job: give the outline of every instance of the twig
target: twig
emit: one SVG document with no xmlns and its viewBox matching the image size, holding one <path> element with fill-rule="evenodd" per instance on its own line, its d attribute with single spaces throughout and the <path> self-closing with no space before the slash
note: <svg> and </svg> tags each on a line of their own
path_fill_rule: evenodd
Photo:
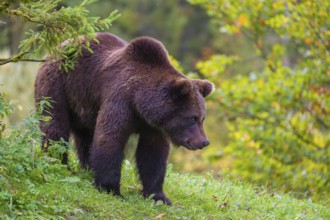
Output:
<svg viewBox="0 0 330 220">
<path fill-rule="evenodd" d="M 6 12 L 9 14 L 14 15 L 20 18 L 25 21 L 38 24 L 42 25 L 46 27 L 50 27 L 56 29 L 62 30 L 64 28 L 59 26 L 58 26 L 51 24 L 50 24 L 46 22 L 36 20 L 24 14 L 21 14 L 17 12 L 17 8 L 16 10 L 7 9 Z"/>
<path fill-rule="evenodd" d="M 37 59 L 17 59 L 19 60 L 13 59 L 16 57 L 11 57 L 13 58 L 0 59 L 0 66 L 3 65 L 8 64 L 6 63 L 17 62 L 22 62 L 20 61 L 27 62 L 44 62 L 48 60 L 44 59 L 39 59 L 41 60 Z"/>
</svg>

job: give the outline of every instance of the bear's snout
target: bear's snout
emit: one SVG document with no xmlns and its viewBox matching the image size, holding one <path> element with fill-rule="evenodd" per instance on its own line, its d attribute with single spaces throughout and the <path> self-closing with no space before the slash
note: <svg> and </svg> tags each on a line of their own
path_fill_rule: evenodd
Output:
<svg viewBox="0 0 330 220">
<path fill-rule="evenodd" d="M 199 148 L 197 149 L 202 149 L 209 145 L 209 141 L 207 140 L 202 141 L 199 145 Z"/>
<path fill-rule="evenodd" d="M 207 140 L 202 143 L 203 147 L 205 147 L 209 145 L 209 141 Z"/>
<path fill-rule="evenodd" d="M 200 141 L 195 142 L 191 141 L 188 140 L 184 146 L 185 147 L 190 150 L 199 150 L 204 148 L 209 145 L 209 141 L 208 140 Z"/>
</svg>

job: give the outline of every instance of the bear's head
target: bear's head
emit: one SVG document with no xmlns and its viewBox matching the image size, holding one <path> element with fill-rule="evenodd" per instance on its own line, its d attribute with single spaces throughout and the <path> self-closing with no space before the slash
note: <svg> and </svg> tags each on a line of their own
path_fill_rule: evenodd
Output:
<svg viewBox="0 0 330 220">
<path fill-rule="evenodd" d="M 171 140 L 174 144 L 186 147 L 191 150 L 201 149 L 209 144 L 203 128 L 203 124 L 206 114 L 204 100 L 214 89 L 214 85 L 207 80 L 189 79 L 175 69 L 170 63 L 168 58 L 168 54 L 164 46 L 158 41 L 152 38 L 143 37 L 133 40 L 127 47 L 127 52 L 134 62 L 135 72 L 134 79 L 140 78 L 139 88 L 134 90 L 135 104 L 139 117 L 143 119 L 147 124 L 164 132 Z"/>
<path fill-rule="evenodd" d="M 203 127 L 203 123 L 206 116 L 206 111 L 204 102 L 204 98 L 210 94 L 215 89 L 212 83 L 206 80 L 190 79 L 182 77 L 181 78 L 170 80 L 152 87 L 147 82 L 144 88 L 147 89 L 143 92 L 136 91 L 136 107 L 139 115 L 147 124 L 164 132 L 171 140 L 174 144 L 186 147 L 187 149 L 194 150 L 201 149 L 207 146 L 209 142 L 205 134 Z M 139 90 L 143 91 L 144 89 Z"/>
<path fill-rule="evenodd" d="M 214 90 L 214 85 L 210 82 L 206 80 L 202 80 L 182 78 L 174 80 L 167 85 L 167 92 L 170 106 L 164 105 L 164 112 L 167 111 L 166 118 L 162 122 L 161 126 L 164 131 L 170 138 L 174 144 L 183 146 L 191 150 L 201 149 L 210 144 L 206 136 L 203 128 L 203 124 L 206 114 L 204 99 L 207 96 Z"/>
</svg>

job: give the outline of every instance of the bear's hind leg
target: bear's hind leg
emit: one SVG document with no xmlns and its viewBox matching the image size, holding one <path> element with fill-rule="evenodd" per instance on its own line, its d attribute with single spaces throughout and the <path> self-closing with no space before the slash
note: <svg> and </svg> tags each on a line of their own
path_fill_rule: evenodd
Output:
<svg viewBox="0 0 330 220">
<path fill-rule="evenodd" d="M 50 140 L 55 141 L 61 141 L 61 137 L 65 142 L 69 142 L 70 130 L 70 118 L 65 96 L 63 92 L 57 91 L 53 91 L 49 88 L 47 89 L 50 90 L 45 92 L 44 96 L 40 96 L 40 94 L 36 95 L 36 101 L 39 102 L 43 100 L 43 97 L 52 97 L 51 101 L 51 106 L 44 106 L 42 113 L 43 116 L 48 116 L 52 119 L 48 121 L 40 120 L 40 129 L 43 133 L 42 141 L 41 146 L 44 151 L 47 151 L 47 148 L 50 144 Z M 68 157 L 67 152 L 62 153 L 62 163 L 67 165 Z"/>
<path fill-rule="evenodd" d="M 84 169 L 88 168 L 90 164 L 89 165 L 89 161 L 90 149 L 92 144 L 94 133 L 92 130 L 86 129 L 73 129 L 74 140 L 77 152 L 81 167 Z"/>
<path fill-rule="evenodd" d="M 47 151 L 47 147 L 50 143 L 49 140 L 60 141 L 62 137 L 64 141 L 68 142 L 70 133 L 70 121 L 69 112 L 64 86 L 62 79 L 62 72 L 58 68 L 58 62 L 48 63 L 48 62 L 40 68 L 36 78 L 35 85 L 35 99 L 37 107 L 40 108 L 40 102 L 46 98 L 50 98 L 51 107 L 47 106 L 43 106 L 42 115 L 51 117 L 51 120 L 47 121 L 40 120 L 40 130 L 45 134 L 42 138 L 41 148 L 45 151 Z M 68 156 L 66 151 L 62 156 L 62 163 L 67 165 Z"/>
<path fill-rule="evenodd" d="M 140 177 L 143 187 L 143 196 L 147 197 L 154 193 L 154 200 L 159 200 L 163 201 L 166 205 L 171 205 L 171 201 L 167 198 L 163 192 L 163 184 L 165 176 L 168 156 L 170 149 L 170 144 L 164 134 L 159 131 L 151 129 L 144 130 L 140 136 L 136 153 L 136 157 L 137 165 Z"/>
<path fill-rule="evenodd" d="M 62 137 L 62 139 L 66 142 L 70 141 L 69 140 L 70 132 L 70 125 L 68 115 L 68 113 L 62 110 L 62 111 L 57 110 L 57 109 L 58 108 L 54 107 L 51 109 L 49 109 L 49 113 L 45 113 L 45 115 L 51 116 L 51 120 L 46 122 L 41 120 L 40 124 L 40 128 L 44 135 L 42 138 L 42 144 L 41 146 L 44 151 L 47 151 L 47 149 L 50 144 L 50 140 L 55 141 L 60 141 Z M 67 164 L 68 160 L 68 155 L 65 151 L 62 155 L 62 164 Z M 56 106 L 57 104 L 54 105 Z"/>
</svg>

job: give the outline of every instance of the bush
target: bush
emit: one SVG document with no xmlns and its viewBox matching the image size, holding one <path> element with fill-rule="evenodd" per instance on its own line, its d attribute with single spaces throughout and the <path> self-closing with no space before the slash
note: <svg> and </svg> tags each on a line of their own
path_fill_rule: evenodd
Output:
<svg viewBox="0 0 330 220">
<path fill-rule="evenodd" d="M 61 165 L 60 160 L 53 157 L 58 155 L 63 145 L 62 143 L 54 143 L 49 153 L 46 154 L 40 151 L 40 136 L 42 135 L 39 129 L 39 120 L 48 120 L 48 118 L 40 116 L 41 111 L 45 106 L 49 106 L 49 102 L 46 100 L 41 103 L 38 111 L 32 113 L 28 118 L 23 121 L 23 130 L 15 129 L 2 129 L 0 144 L 0 213 L 10 212 L 16 209 L 25 209 L 33 210 L 33 206 L 37 206 L 39 202 L 32 199 L 31 195 L 37 196 L 41 191 L 36 190 L 37 184 L 46 184 L 50 179 L 55 179 L 59 176 L 64 174 L 68 175 L 69 171 Z M 4 94 L 1 94 L 0 109 L 2 119 L 9 113 L 10 105 L 4 98 Z M 30 194 L 30 196 L 25 196 L 25 194 Z"/>
</svg>

